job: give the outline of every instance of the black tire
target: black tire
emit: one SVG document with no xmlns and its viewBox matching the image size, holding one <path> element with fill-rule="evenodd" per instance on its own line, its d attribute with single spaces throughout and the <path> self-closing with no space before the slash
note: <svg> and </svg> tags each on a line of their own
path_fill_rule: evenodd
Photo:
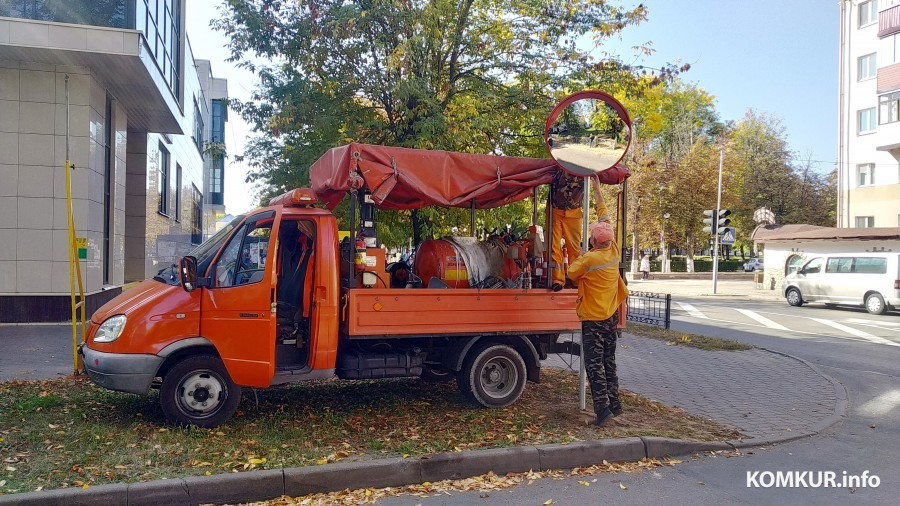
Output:
<svg viewBox="0 0 900 506">
<path fill-rule="evenodd" d="M 787 290 L 785 295 L 787 301 L 789 305 L 797 307 L 802 306 L 804 302 L 802 296 L 800 292 L 797 288 L 792 287 Z"/>
<path fill-rule="evenodd" d="M 423 371 L 420 377 L 423 381 L 430 383 L 445 383 L 451 381 L 455 377 L 453 373 L 442 368 L 430 367 L 426 365 L 423 369 Z"/>
<path fill-rule="evenodd" d="M 195 355 L 182 360 L 169 370 L 163 379 L 160 392 L 160 402 L 163 411 L 170 422 L 180 426 L 192 425 L 203 428 L 211 428 L 219 426 L 230 418 L 236 410 L 240 401 L 241 388 L 232 381 L 220 359 L 210 355 Z"/>
<path fill-rule="evenodd" d="M 833 309 L 837 307 L 839 305 L 835 303 L 826 303 L 824 304 L 826 308 Z"/>
<path fill-rule="evenodd" d="M 867 310 L 870 314 L 880 315 L 886 313 L 887 307 L 883 298 L 880 294 L 876 293 L 872 293 L 867 296 L 865 300 L 865 306 Z"/>
<path fill-rule="evenodd" d="M 500 408 L 508 406 L 516 402 L 524 390 L 527 379 L 525 362 L 519 353 L 510 346 L 501 344 L 487 344 L 468 354 L 457 377 L 458 386 L 463 395 L 472 402 L 484 407 L 493 408 Z"/>
</svg>

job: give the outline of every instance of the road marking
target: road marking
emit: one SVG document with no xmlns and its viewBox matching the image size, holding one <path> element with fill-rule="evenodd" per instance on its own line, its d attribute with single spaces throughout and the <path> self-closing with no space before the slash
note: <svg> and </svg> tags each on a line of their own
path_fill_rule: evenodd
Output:
<svg viewBox="0 0 900 506">
<path fill-rule="evenodd" d="M 860 406 L 857 410 L 865 416 L 878 417 L 888 414 L 897 407 L 900 406 L 900 390 L 892 390 L 870 400 Z"/>
<path fill-rule="evenodd" d="M 744 315 L 760 323 L 769 328 L 788 331 L 791 330 L 786 327 L 751 310 L 735 308 L 735 310 Z"/>
<path fill-rule="evenodd" d="M 884 344 L 892 346 L 900 346 L 900 343 L 888 340 L 848 326 L 829 320 L 821 318 L 815 318 L 809 317 L 810 320 L 829 326 L 847 333 L 867 340 L 875 343 Z"/>
<path fill-rule="evenodd" d="M 694 307 L 693 305 L 686 303 L 675 301 L 679 306 L 691 316 L 696 318 L 709 319 L 708 317 Z"/>
<path fill-rule="evenodd" d="M 844 320 L 844 322 L 862 325 L 869 326 L 886 330 L 895 331 L 900 330 L 900 323 L 891 322 L 883 321 L 876 321 L 864 319 L 853 318 Z"/>
</svg>

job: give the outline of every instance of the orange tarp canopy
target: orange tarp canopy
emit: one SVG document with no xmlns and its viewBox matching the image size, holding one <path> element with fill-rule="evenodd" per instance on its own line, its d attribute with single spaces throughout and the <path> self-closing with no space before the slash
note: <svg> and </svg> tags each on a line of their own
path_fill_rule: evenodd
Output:
<svg viewBox="0 0 900 506">
<path fill-rule="evenodd" d="M 310 170 L 311 185 L 320 200 L 332 211 L 351 188 L 351 174 L 356 173 L 362 177 L 378 208 L 389 210 L 406 210 L 434 206 L 469 208 L 474 200 L 477 209 L 495 208 L 530 197 L 534 187 L 550 183 L 559 167 L 554 160 L 469 154 L 445 151 L 423 150 L 353 143 L 329 150 L 313 164 Z M 600 175 L 601 182 L 614 185 L 627 177 L 627 168 L 617 167 Z"/>
</svg>

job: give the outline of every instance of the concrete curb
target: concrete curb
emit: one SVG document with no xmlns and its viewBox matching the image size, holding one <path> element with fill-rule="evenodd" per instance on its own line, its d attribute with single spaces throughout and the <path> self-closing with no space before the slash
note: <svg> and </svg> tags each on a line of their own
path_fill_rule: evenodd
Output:
<svg viewBox="0 0 900 506">
<path fill-rule="evenodd" d="M 183 505 L 235 503 L 273 499 L 284 495 L 295 496 L 348 489 L 394 487 L 450 479 L 461 479 L 493 472 L 499 475 L 534 470 L 568 469 L 609 462 L 635 461 L 647 457 L 681 456 L 704 451 L 733 450 L 735 446 L 722 442 L 698 442 L 649 437 L 634 437 L 547 445 L 443 453 L 421 458 L 397 458 L 273 470 L 256 471 L 153 481 L 141 483 L 101 485 L 84 489 L 74 488 L 0 496 L 0 505 L 12 504 L 24 506 L 105 506 L 111 504 L 132 506 L 139 505 Z"/>
</svg>

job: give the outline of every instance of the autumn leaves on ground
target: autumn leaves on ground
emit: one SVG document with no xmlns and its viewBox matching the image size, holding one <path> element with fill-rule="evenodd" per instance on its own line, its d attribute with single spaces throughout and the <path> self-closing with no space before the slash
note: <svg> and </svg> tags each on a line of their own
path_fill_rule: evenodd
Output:
<svg viewBox="0 0 900 506">
<path fill-rule="evenodd" d="M 519 403 L 500 411 L 471 407 L 460 396 L 454 383 L 434 384 L 412 379 L 360 382 L 330 381 L 295 385 L 262 391 L 245 390 L 237 416 L 218 429 L 175 428 L 165 423 L 156 395 L 142 397 L 103 390 L 84 379 L 64 379 L 42 382 L 0 383 L 0 490 L 3 494 L 77 486 L 84 487 L 106 483 L 146 481 L 164 478 L 323 464 L 344 460 L 361 460 L 401 456 L 410 458 L 439 452 L 641 435 L 703 440 L 721 440 L 739 437 L 735 431 L 627 393 L 624 399 L 626 411 L 611 428 L 596 429 L 586 424 L 577 407 L 577 377 L 571 372 L 544 369 L 542 384 L 529 384 Z"/>
</svg>

